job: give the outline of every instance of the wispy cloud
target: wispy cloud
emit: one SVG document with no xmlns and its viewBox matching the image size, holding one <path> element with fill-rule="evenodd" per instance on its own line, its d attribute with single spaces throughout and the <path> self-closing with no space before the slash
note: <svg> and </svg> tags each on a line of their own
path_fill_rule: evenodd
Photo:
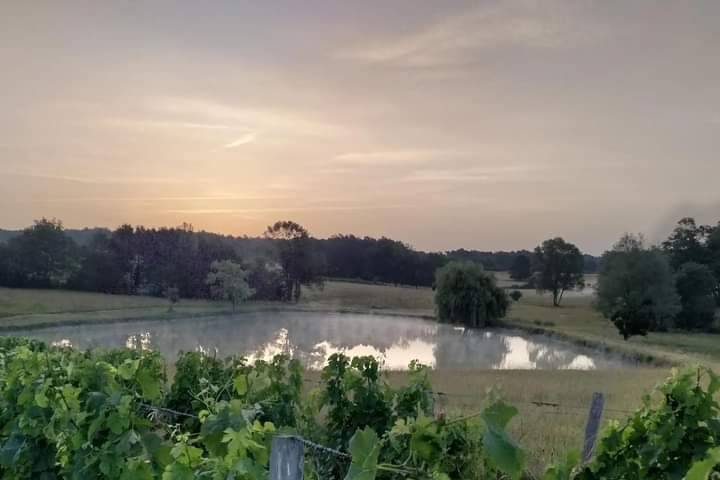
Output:
<svg viewBox="0 0 720 480">
<path fill-rule="evenodd" d="M 89 196 L 85 195 L 56 197 L 49 197 L 49 199 L 55 202 L 121 202 L 125 204 L 132 203 L 153 204 L 157 203 L 180 202 L 206 202 L 210 203 L 232 201 L 261 201 L 284 200 L 289 197 L 282 195 L 249 194 L 247 195 L 226 195 L 218 196 L 214 195 L 202 196 L 196 196 L 192 195 L 186 196 L 164 196 L 160 197 L 128 196 L 112 196 L 108 195 L 98 196 Z"/>
<path fill-rule="evenodd" d="M 339 211 L 376 210 L 393 209 L 411 207 L 411 204 L 389 204 L 369 205 L 327 205 L 305 206 L 272 207 L 250 208 L 202 208 L 176 209 L 166 210 L 165 213 L 188 215 L 225 214 L 241 214 L 264 213 L 291 212 Z"/>
<path fill-rule="evenodd" d="M 67 175 L 60 175 L 47 173 L 15 173 L 14 175 L 32 178 L 53 180 L 78 183 L 87 184 L 105 185 L 120 184 L 184 184 L 207 183 L 213 182 L 213 179 L 207 178 L 158 177 L 145 176 L 141 177 L 121 177 L 109 175 L 106 177 L 94 177 Z"/>
<path fill-rule="evenodd" d="M 484 167 L 476 167 L 453 169 L 426 169 L 418 170 L 407 175 L 400 179 L 403 182 L 415 182 L 419 183 L 430 182 L 447 183 L 488 182 L 495 182 L 528 179 L 536 169 L 527 165 L 508 165 L 504 166 Z"/>
<path fill-rule="evenodd" d="M 270 134 L 322 136 L 338 135 L 346 132 L 342 127 L 316 118 L 311 114 L 290 109 L 265 108 L 261 109 L 216 102 L 199 98 L 183 97 L 163 97 L 150 99 L 148 103 L 151 109 L 168 114 L 193 117 L 194 121 L 201 122 L 242 125 L 247 131 L 266 131 Z"/>
<path fill-rule="evenodd" d="M 422 162 L 440 158 L 455 157 L 466 155 L 465 153 L 445 150 L 410 150 L 397 150 L 343 153 L 335 156 L 334 160 L 340 163 L 348 165 L 399 164 Z"/>
<path fill-rule="evenodd" d="M 146 129 L 189 130 L 246 130 L 242 127 L 234 126 L 229 124 L 207 123 L 203 123 L 176 121 L 151 120 L 124 118 L 111 118 L 104 121 L 107 125 L 127 128 L 140 129 Z"/>
<path fill-rule="evenodd" d="M 339 52 L 338 57 L 374 63 L 384 63 L 412 67 L 428 67 L 463 63 L 482 50 L 504 47 L 543 48 L 559 48 L 573 45 L 586 38 L 591 38 L 595 33 L 591 27 L 583 24 L 581 29 L 576 21 L 568 15 L 567 2 L 563 2 L 564 8 L 558 9 L 554 1 L 536 2 L 520 0 L 510 0 L 493 4 L 483 4 L 456 15 L 447 17 L 408 34 L 387 39 L 383 42 L 361 46 Z"/>
<path fill-rule="evenodd" d="M 247 144 L 251 143 L 255 141 L 257 137 L 257 133 L 253 132 L 249 132 L 240 137 L 233 141 L 224 145 L 224 149 L 231 149 Z"/>
</svg>

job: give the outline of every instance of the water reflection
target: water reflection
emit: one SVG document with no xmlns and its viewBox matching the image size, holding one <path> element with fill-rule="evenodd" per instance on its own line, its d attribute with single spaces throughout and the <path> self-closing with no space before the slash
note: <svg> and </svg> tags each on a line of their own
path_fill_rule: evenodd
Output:
<svg viewBox="0 0 720 480">
<path fill-rule="evenodd" d="M 436 368 L 539 369 L 579 369 L 612 368 L 627 366 L 618 358 L 539 335 L 528 335 L 509 330 L 471 330 L 411 318 L 301 312 L 262 312 L 242 315 L 157 322 L 140 322 L 51 328 L 24 333 L 55 344 L 80 348 L 123 347 L 160 351 L 173 362 L 179 351 L 197 350 L 222 356 L 240 354 L 252 359 L 268 359 L 279 353 L 286 353 L 300 360 L 309 368 L 320 369 L 331 354 L 341 352 L 351 356 L 374 355 L 389 369 L 404 369 L 414 359 Z"/>
</svg>

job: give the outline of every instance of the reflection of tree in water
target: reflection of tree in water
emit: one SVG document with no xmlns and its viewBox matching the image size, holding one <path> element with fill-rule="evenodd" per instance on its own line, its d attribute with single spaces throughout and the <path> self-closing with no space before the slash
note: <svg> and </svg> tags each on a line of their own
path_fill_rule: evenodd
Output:
<svg viewBox="0 0 720 480">
<path fill-rule="evenodd" d="M 436 338 L 435 354 L 436 360 L 436 368 L 459 368 L 468 367 L 495 368 L 501 365 L 509 351 L 509 347 L 505 336 L 483 330 L 467 329 L 463 331 L 446 326 Z"/>
<path fill-rule="evenodd" d="M 546 343 L 528 341 L 528 352 L 530 360 L 536 364 L 535 368 L 542 369 L 599 369 L 614 368 L 621 366 L 622 362 L 619 357 L 609 356 L 602 352 L 586 348 L 581 348 L 568 344 L 559 344 L 552 339 L 547 338 Z"/>
<path fill-rule="evenodd" d="M 197 319 L 186 319 L 162 322 L 136 322 L 85 326 L 81 329 L 74 327 L 62 327 L 33 332 L 33 336 L 49 341 L 67 339 L 77 348 L 121 347 L 148 348 L 162 352 L 170 361 L 174 361 L 179 351 L 205 350 L 223 356 L 238 354 L 254 358 L 267 358 L 277 353 L 289 353 L 313 365 L 324 363 L 328 344 L 335 349 L 345 350 L 362 345 L 372 346 L 376 352 L 382 354 L 392 347 L 407 346 L 409 341 L 421 339 L 431 342 L 438 325 L 433 322 L 404 318 L 346 314 L 320 314 L 305 312 L 259 312 L 231 316 Z"/>
<path fill-rule="evenodd" d="M 578 355 L 578 353 L 567 349 L 558 349 L 551 345 L 544 345 L 529 341 L 527 347 L 529 360 L 534 364 L 536 369 L 563 369 L 568 367 Z"/>
<path fill-rule="evenodd" d="M 162 352 L 173 363 L 179 351 L 203 350 L 223 357 L 235 354 L 243 355 L 252 359 L 268 358 L 277 353 L 288 353 L 310 366 L 317 368 L 324 364 L 328 355 L 337 351 L 348 351 L 354 354 L 371 354 L 386 358 L 388 364 L 398 368 L 406 365 L 413 357 L 439 368 L 479 367 L 484 368 L 512 367 L 511 354 L 518 354 L 523 360 L 521 368 L 562 368 L 575 367 L 578 359 L 585 361 L 585 366 L 592 361 L 577 350 L 549 339 L 513 341 L 514 337 L 511 332 L 458 329 L 454 327 L 411 318 L 348 314 L 333 314 L 302 312 L 258 312 L 231 316 L 158 322 L 143 322 L 75 327 L 64 327 L 28 332 L 32 336 L 48 341 L 62 341 L 67 338 L 77 348 L 118 347 L 148 348 Z M 522 343 L 522 352 L 510 352 L 518 343 Z"/>
<path fill-rule="evenodd" d="M 276 345 L 284 340 L 286 346 L 284 350 L 307 365 L 317 368 L 323 365 L 327 357 L 336 351 L 360 350 L 364 354 L 373 354 L 381 357 L 387 353 L 390 348 L 408 348 L 411 341 L 420 340 L 431 342 L 438 325 L 434 323 L 409 319 L 347 314 L 324 315 L 310 314 L 283 314 L 265 322 L 266 324 L 283 325 L 266 343 L 262 343 L 250 354 L 254 357 L 262 357 L 276 350 Z M 284 338 L 280 331 L 288 332 Z"/>
</svg>

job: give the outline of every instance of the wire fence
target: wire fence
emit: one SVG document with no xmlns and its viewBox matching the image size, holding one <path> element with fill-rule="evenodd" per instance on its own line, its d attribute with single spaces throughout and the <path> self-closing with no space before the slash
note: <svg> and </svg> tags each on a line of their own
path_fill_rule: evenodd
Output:
<svg viewBox="0 0 720 480">
<path fill-rule="evenodd" d="M 564 403 L 535 400 L 527 400 L 502 397 L 506 402 L 515 405 L 525 405 L 529 406 L 555 408 L 554 412 L 550 410 L 544 410 L 543 413 L 575 415 L 587 415 L 588 405 L 569 405 Z M 455 398 L 460 399 L 464 398 L 472 400 L 478 400 L 479 394 L 475 393 L 452 393 L 435 390 L 428 391 L 433 397 L 437 406 L 447 406 L 442 400 Z M 629 415 L 635 413 L 635 410 L 605 407 L 603 411 L 620 415 Z M 324 386 L 323 382 L 317 380 L 305 378 L 303 382 L 319 386 Z"/>
<path fill-rule="evenodd" d="M 270 465 L 270 480 L 300 480 L 306 478 L 313 480 L 325 480 L 344 476 L 353 460 L 349 453 L 311 441 L 298 435 L 278 434 L 273 438 Z M 542 415 L 555 415 L 587 418 L 583 443 L 583 461 L 588 462 L 592 454 L 599 428 L 600 420 L 604 412 L 626 415 L 635 413 L 631 410 L 604 407 L 604 398 L 602 394 L 595 393 L 588 413 L 588 406 L 568 405 L 557 402 L 507 399 L 509 403 L 536 407 Z M 147 412 L 148 417 L 156 421 L 170 423 L 172 419 L 189 418 L 199 420 L 198 415 L 162 407 L 141 403 L 139 407 Z M 478 394 L 431 391 L 434 400 L 433 409 L 437 419 L 444 415 L 436 410 L 444 407 L 443 403 L 452 398 L 478 399 Z M 461 421 L 480 416 L 483 412 L 475 412 L 451 421 Z M 314 380 L 306 379 L 310 383 L 322 384 Z"/>
</svg>

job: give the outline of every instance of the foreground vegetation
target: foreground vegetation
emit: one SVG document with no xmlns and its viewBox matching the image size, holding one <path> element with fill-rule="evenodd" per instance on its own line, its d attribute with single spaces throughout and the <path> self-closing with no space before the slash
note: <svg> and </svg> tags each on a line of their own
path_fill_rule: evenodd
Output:
<svg viewBox="0 0 720 480">
<path fill-rule="evenodd" d="M 198 479 L 267 479 L 271 438 L 277 433 L 293 433 L 341 452 L 316 458 L 317 452 L 306 449 L 306 478 L 343 478 L 347 480 L 400 479 L 533 478 L 526 453 L 505 429 L 521 420 L 515 407 L 492 396 L 471 415 L 456 416 L 437 405 L 438 387 L 432 387 L 428 370 L 414 362 L 402 386 L 385 380 L 374 358 L 333 355 L 320 375 L 313 393 L 303 394 L 303 372 L 298 363 L 283 356 L 249 366 L 242 358 L 216 359 L 193 351 L 179 357 L 173 382 L 168 384 L 159 354 L 129 349 L 105 352 L 81 352 L 21 339 L 0 339 L 0 475 L 11 479 L 51 478 Z M 622 421 L 611 423 L 599 440 L 595 460 L 582 466 L 576 454 L 563 455 L 560 462 L 548 467 L 543 479 L 552 480 L 613 478 L 704 479 L 714 467 L 720 434 L 720 406 L 713 400 L 720 382 L 709 370 L 698 369 L 676 374 L 659 389 L 659 397 Z"/>
</svg>

